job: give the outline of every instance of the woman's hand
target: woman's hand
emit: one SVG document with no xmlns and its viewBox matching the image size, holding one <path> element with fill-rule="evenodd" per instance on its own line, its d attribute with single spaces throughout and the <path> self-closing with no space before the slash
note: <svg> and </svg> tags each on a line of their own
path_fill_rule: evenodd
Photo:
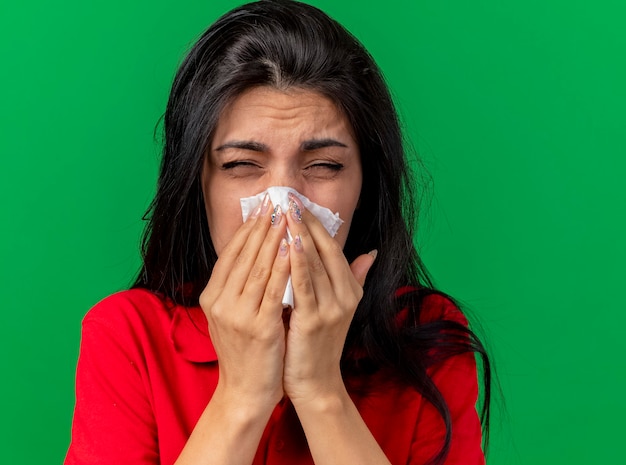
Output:
<svg viewBox="0 0 626 465">
<path fill-rule="evenodd" d="M 362 295 L 365 278 L 375 259 L 375 252 L 359 256 L 349 265 L 338 242 L 329 236 L 322 224 L 299 204 L 288 213 L 288 226 L 294 238 L 290 253 L 292 282 L 294 289 L 294 308 L 290 316 L 284 370 L 284 389 L 294 406 L 307 440 L 314 463 L 321 465 L 334 465 L 350 463 L 389 465 L 388 460 L 366 425 L 348 394 L 341 375 L 340 361 L 348 329 Z"/>
<path fill-rule="evenodd" d="M 375 258 L 375 254 L 361 255 L 349 267 L 340 245 L 330 236 L 316 218 L 304 210 L 300 203 L 298 210 L 303 214 L 286 215 L 272 227 L 268 208 L 263 208 L 240 228 L 220 255 L 210 280 L 201 297 L 201 305 L 207 315 L 211 336 L 219 359 L 220 377 L 216 391 L 179 458 L 177 465 L 200 463 L 210 454 L 215 463 L 250 463 L 272 410 L 284 393 L 289 396 L 298 414 L 315 463 L 332 465 L 346 463 L 389 464 L 349 397 L 341 376 L 340 361 L 348 329 L 363 292 L 365 278 Z M 295 306 L 291 313 L 286 331 L 283 322 L 282 297 L 290 271 L 294 290 Z M 287 224 L 294 239 L 290 249 L 283 240 Z"/>
<path fill-rule="evenodd" d="M 272 214 L 270 201 L 267 195 L 257 210 L 239 229 L 220 254 L 209 281 L 200 298 L 200 304 L 208 319 L 211 338 L 218 356 L 219 364 L 219 381 L 215 395 L 225 395 L 243 408 L 257 408 L 270 413 L 283 395 L 283 368 L 285 349 L 285 333 L 282 316 L 282 298 L 290 270 L 288 245 L 284 241 L 286 222 L 281 212 Z"/>
<path fill-rule="evenodd" d="M 209 281 L 200 298 L 200 304 L 208 319 L 210 335 L 218 357 L 219 379 L 215 392 L 196 425 L 175 465 L 193 465 L 204 463 L 244 465 L 252 462 L 268 420 L 274 408 L 283 396 L 282 384 L 285 348 L 285 332 L 282 316 L 282 298 L 290 270 L 288 245 L 284 239 L 287 221 L 276 211 L 270 216 L 270 201 L 267 195 L 258 209 L 236 232 L 228 244 L 221 251 Z"/>
<path fill-rule="evenodd" d="M 363 293 L 363 285 L 367 274 L 375 258 L 375 253 L 361 255 L 349 266 L 341 246 L 327 232 L 323 226 L 313 215 L 306 211 L 297 198 L 292 197 L 288 214 L 288 226 L 294 239 L 290 251 L 291 272 L 294 291 L 294 306 L 289 322 L 284 372 L 284 390 L 297 408 L 299 403 L 326 402 L 346 393 L 339 366 L 347 333 L 355 311 Z"/>
</svg>

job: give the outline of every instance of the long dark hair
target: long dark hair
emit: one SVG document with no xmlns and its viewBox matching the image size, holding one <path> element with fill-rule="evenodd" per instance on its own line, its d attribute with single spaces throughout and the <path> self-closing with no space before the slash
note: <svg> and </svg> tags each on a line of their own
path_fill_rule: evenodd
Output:
<svg viewBox="0 0 626 465">
<path fill-rule="evenodd" d="M 433 463 L 445 460 L 451 440 L 451 418 L 446 402 L 426 372 L 428 356 L 443 359 L 459 353 L 476 352 L 482 355 L 485 399 L 482 412 L 483 426 L 488 426 L 490 382 L 489 362 L 483 347 L 471 331 L 459 323 L 445 321 L 403 328 L 398 328 L 397 315 L 402 308 L 407 308 L 418 322 L 424 296 L 434 292 L 430 278 L 413 244 L 417 214 L 415 187 L 404 153 L 403 140 L 395 107 L 379 68 L 358 40 L 319 9 L 299 2 L 282 0 L 250 3 L 230 11 L 211 26 L 191 49 L 181 65 L 173 83 L 164 119 L 165 142 L 156 196 L 146 215 L 149 219 L 143 240 L 143 266 L 133 286 L 150 289 L 182 305 L 195 306 L 217 259 L 209 233 L 201 185 L 201 171 L 221 110 L 242 92 L 256 86 L 269 86 L 279 89 L 294 87 L 317 92 L 331 99 L 345 114 L 352 126 L 359 147 L 363 171 L 363 187 L 344 250 L 348 261 L 372 249 L 379 249 L 378 258 L 369 273 L 363 296 L 355 315 L 345 345 L 343 370 L 357 369 L 348 356 L 356 351 L 366 354 L 371 367 L 390 367 L 437 408 L 447 427 L 445 442 Z M 395 291 L 410 285 L 411 291 L 398 298 Z"/>
</svg>

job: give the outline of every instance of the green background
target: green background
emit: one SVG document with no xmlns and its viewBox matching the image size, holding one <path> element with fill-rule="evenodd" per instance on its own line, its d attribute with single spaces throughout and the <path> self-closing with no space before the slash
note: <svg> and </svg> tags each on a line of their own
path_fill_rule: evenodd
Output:
<svg viewBox="0 0 626 465">
<path fill-rule="evenodd" d="M 626 259 L 626 116 L 626 8 L 622 0 L 416 1 L 385 1 L 313 1 L 339 20 L 362 40 L 382 66 L 399 105 L 408 135 L 435 181 L 418 241 L 439 287 L 462 300 L 481 321 L 496 360 L 506 406 L 494 419 L 490 464 L 600 464 L 620 461 L 626 402 L 624 263 Z M 206 26 L 237 1 L 22 1 L 0 3 L 0 287 L 0 345 L 2 381 L 0 400 L 0 462 L 26 464 L 61 463 L 68 444 L 73 402 L 73 386 L 82 315 L 99 299 L 128 285 L 137 267 L 141 217 L 154 191 L 158 150 L 152 134 L 165 106 L 169 85 L 185 50 Z"/>
</svg>

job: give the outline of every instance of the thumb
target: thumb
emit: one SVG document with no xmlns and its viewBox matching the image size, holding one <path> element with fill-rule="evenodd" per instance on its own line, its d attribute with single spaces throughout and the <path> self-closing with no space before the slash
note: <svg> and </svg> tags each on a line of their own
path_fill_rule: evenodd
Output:
<svg viewBox="0 0 626 465">
<path fill-rule="evenodd" d="M 355 278 L 361 287 L 363 286 L 367 275 L 377 256 L 378 251 L 375 249 L 365 254 L 361 255 L 358 257 L 350 264 L 350 268 Z"/>
</svg>

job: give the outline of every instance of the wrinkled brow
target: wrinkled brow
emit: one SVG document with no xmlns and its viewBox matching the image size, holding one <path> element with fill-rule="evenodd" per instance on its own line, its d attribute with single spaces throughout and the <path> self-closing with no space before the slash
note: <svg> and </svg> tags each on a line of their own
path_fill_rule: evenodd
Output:
<svg viewBox="0 0 626 465">
<path fill-rule="evenodd" d="M 342 147 L 346 149 L 347 145 L 334 139 L 326 138 L 324 139 L 315 139 L 304 141 L 301 145 L 301 151 L 312 151 L 328 147 Z"/>
<path fill-rule="evenodd" d="M 253 141 L 229 141 L 216 148 L 215 151 L 222 151 L 228 149 L 236 149 L 253 151 L 258 152 L 265 152 L 269 151 L 268 147 L 264 144 Z M 329 147 L 342 147 L 346 149 L 347 145 L 334 139 L 328 138 L 322 139 L 313 139 L 302 142 L 300 146 L 301 151 L 313 151 Z"/>
<path fill-rule="evenodd" d="M 237 149 L 254 151 L 259 152 L 268 152 L 268 147 L 264 144 L 253 141 L 230 141 L 216 148 L 215 151 L 220 151 L 228 149 Z"/>
</svg>

